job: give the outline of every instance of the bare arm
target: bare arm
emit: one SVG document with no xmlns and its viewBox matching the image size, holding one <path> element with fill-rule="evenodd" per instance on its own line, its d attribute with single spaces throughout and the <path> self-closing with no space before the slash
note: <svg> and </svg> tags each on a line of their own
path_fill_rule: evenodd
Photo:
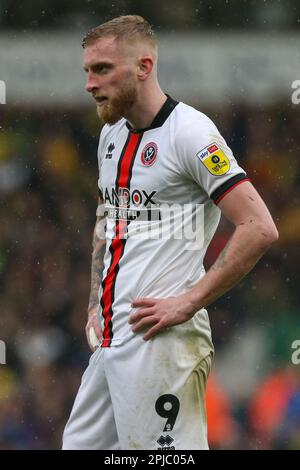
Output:
<svg viewBox="0 0 300 470">
<path fill-rule="evenodd" d="M 255 189 L 250 182 L 244 182 L 232 191 L 220 202 L 219 207 L 227 219 L 235 225 L 235 230 L 225 247 L 211 268 L 203 278 L 188 295 L 188 298 L 197 310 L 208 305 L 216 300 L 222 295 L 232 288 L 236 284 L 251 270 L 273 242 L 277 241 L 278 237 L 278 232 L 271 216 L 265 204 Z"/>
<path fill-rule="evenodd" d="M 98 339 L 102 336 L 102 334 L 97 317 L 97 312 L 99 304 L 98 295 L 99 288 L 102 280 L 104 265 L 104 258 L 106 245 L 105 232 L 105 217 L 99 213 L 99 209 L 103 204 L 103 200 L 100 196 L 98 202 L 97 217 L 93 237 L 93 248 L 91 270 L 91 285 L 88 309 L 88 321 L 86 327 L 86 334 L 90 348 L 94 351 L 96 348 L 90 335 L 93 334 L 90 330 L 92 327 Z"/>
<path fill-rule="evenodd" d="M 130 316 L 129 322 L 134 325 L 132 330 L 136 332 L 146 327 L 150 328 L 144 336 L 145 340 L 153 336 L 163 328 L 182 323 L 190 319 L 197 311 L 213 302 L 230 289 L 249 272 L 274 241 L 278 240 L 278 233 L 272 218 L 266 206 L 252 184 L 248 182 L 244 182 L 235 188 L 220 202 L 219 206 L 224 216 L 235 225 L 235 231 L 214 264 L 202 279 L 196 284 L 192 290 L 185 294 L 175 298 L 161 299 L 137 299 L 132 306 L 140 309 Z"/>
</svg>

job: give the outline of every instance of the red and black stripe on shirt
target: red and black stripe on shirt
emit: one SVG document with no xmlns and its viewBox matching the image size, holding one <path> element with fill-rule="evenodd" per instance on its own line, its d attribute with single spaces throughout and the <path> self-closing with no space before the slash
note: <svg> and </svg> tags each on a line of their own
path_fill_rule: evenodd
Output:
<svg viewBox="0 0 300 470">
<path fill-rule="evenodd" d="M 110 265 L 106 275 L 102 283 L 102 295 L 101 300 L 102 314 L 104 318 L 104 327 L 103 332 L 102 347 L 110 347 L 113 336 L 113 324 L 112 320 L 113 316 L 113 305 L 115 297 L 115 285 L 117 276 L 119 269 L 119 264 L 125 250 L 126 240 L 123 236 L 129 221 L 120 220 L 116 220 L 115 235 L 110 245 L 109 250 L 111 257 Z M 130 184 L 132 176 L 132 170 L 138 148 L 144 133 L 139 133 L 129 132 L 128 136 L 122 151 L 118 164 L 117 174 L 115 186 L 118 194 L 119 188 L 126 188 L 130 191 Z"/>
</svg>

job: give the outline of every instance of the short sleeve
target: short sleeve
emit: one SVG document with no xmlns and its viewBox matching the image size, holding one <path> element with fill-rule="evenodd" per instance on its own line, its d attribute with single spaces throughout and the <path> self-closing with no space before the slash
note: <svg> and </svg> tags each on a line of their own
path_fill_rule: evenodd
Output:
<svg viewBox="0 0 300 470">
<path fill-rule="evenodd" d="M 246 173 L 238 164 L 231 150 L 228 146 L 215 125 L 206 115 L 195 110 L 187 115 L 183 126 L 175 132 L 175 145 L 177 162 L 183 172 L 201 186 L 201 187 L 216 204 L 235 186 L 248 179 Z"/>
</svg>

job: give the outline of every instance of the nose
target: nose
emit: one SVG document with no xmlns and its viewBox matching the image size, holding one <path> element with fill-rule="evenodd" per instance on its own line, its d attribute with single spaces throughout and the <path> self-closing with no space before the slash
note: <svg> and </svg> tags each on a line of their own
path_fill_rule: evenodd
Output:
<svg viewBox="0 0 300 470">
<path fill-rule="evenodd" d="M 86 86 L 85 87 L 87 92 L 91 93 L 97 89 L 99 87 L 96 81 L 96 78 L 94 74 L 92 73 L 88 73 L 87 78 Z"/>
</svg>

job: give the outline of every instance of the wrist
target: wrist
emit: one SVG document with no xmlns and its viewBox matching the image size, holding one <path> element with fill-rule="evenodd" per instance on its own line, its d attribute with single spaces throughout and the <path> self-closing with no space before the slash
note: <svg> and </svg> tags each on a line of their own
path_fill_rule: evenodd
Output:
<svg viewBox="0 0 300 470">
<path fill-rule="evenodd" d="M 97 312 L 99 304 L 94 302 L 89 304 L 87 310 L 88 316 L 89 316 L 95 313 L 96 312 Z"/>
<path fill-rule="evenodd" d="M 203 303 L 202 305 L 201 299 L 196 298 L 195 294 L 192 290 L 182 295 L 184 296 L 181 296 L 188 306 L 188 310 L 192 313 L 192 316 L 202 308 L 203 308 Z"/>
</svg>

